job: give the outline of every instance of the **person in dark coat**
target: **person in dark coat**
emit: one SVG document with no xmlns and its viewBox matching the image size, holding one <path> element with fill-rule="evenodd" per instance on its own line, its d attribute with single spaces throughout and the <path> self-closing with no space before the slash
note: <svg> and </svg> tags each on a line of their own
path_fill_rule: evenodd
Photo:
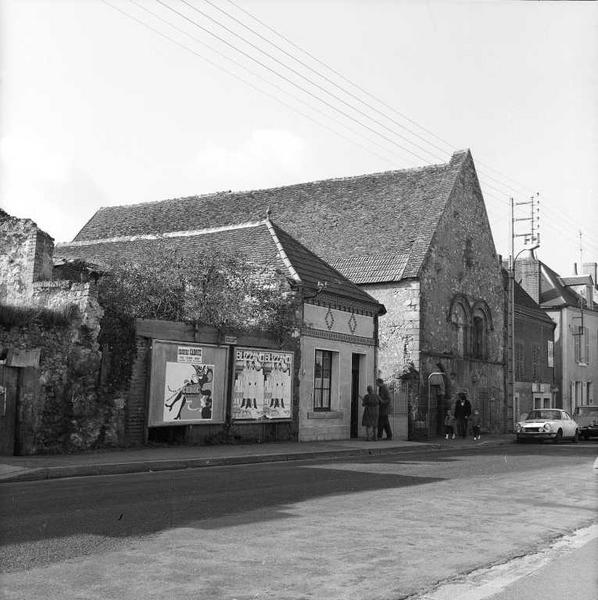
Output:
<svg viewBox="0 0 598 600">
<path fill-rule="evenodd" d="M 380 398 L 373 390 L 372 386 L 367 386 L 367 394 L 362 399 L 362 406 L 364 406 L 364 411 L 362 419 L 362 424 L 366 429 L 366 440 L 370 440 L 370 434 L 372 442 L 377 440 L 376 434 L 378 425 Z"/>
<path fill-rule="evenodd" d="M 382 439 L 383 432 L 385 432 L 387 441 L 392 439 L 392 431 L 390 426 L 389 417 L 390 403 L 391 399 L 389 391 L 383 380 L 379 378 L 376 382 L 378 386 L 378 393 L 380 400 L 378 423 L 378 439 Z"/>
<path fill-rule="evenodd" d="M 457 428 L 457 434 L 462 437 L 465 438 L 467 434 L 468 422 L 472 409 L 471 405 L 464 392 L 459 392 L 453 413 L 456 420 Z"/>
</svg>

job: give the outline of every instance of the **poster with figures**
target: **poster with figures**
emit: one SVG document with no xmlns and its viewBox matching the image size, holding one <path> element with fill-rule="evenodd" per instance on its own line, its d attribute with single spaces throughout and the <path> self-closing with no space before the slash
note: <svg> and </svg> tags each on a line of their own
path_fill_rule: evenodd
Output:
<svg viewBox="0 0 598 600">
<path fill-rule="evenodd" d="M 253 419 L 291 419 L 291 412 L 293 359 L 293 353 L 287 352 L 266 351 L 248 348 L 237 348 L 235 352 L 233 398 L 232 396 L 232 415 L 234 420 Z"/>
<path fill-rule="evenodd" d="M 178 362 L 166 362 L 163 413 L 163 422 L 207 421 L 212 420 L 213 408 L 213 391 L 214 365 L 209 365 L 191 362 L 186 357 Z"/>
</svg>

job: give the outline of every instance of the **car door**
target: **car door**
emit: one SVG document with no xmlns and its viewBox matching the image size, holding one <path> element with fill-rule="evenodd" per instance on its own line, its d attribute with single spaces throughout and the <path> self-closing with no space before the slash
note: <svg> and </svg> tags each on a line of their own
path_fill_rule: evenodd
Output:
<svg viewBox="0 0 598 600">
<path fill-rule="evenodd" d="M 569 415 L 569 414 L 563 411 L 562 413 L 563 433 L 564 437 L 573 437 L 575 434 L 576 425 Z"/>
</svg>

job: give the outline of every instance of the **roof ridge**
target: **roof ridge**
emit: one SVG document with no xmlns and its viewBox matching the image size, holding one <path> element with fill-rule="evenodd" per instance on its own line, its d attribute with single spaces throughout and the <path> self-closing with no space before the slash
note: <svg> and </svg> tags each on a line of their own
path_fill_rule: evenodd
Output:
<svg viewBox="0 0 598 600">
<path fill-rule="evenodd" d="M 293 265 L 286 252 L 277 234 L 274 226 L 272 222 L 268 216 L 264 222 L 269 232 L 282 260 L 285 265 L 289 270 L 293 279 L 298 282 L 303 282 L 297 271 Z"/>
<path fill-rule="evenodd" d="M 275 186 L 230 190 L 220 190 L 185 196 L 180 196 L 127 204 L 116 204 L 100 207 L 96 212 L 112 208 L 133 207 L 146 206 L 175 201 L 207 198 L 221 195 L 225 196 L 239 194 L 248 194 L 254 192 L 274 191 L 312 184 L 316 185 L 327 182 L 351 181 L 371 177 L 379 177 L 397 173 L 418 172 L 445 167 L 450 167 L 453 162 L 460 155 L 468 152 L 468 150 L 455 151 L 449 161 L 442 163 L 434 163 L 422 166 L 399 169 L 391 169 L 384 171 L 377 171 L 370 173 L 363 173 L 359 175 L 351 175 L 335 177 L 328 177 Z"/>
</svg>

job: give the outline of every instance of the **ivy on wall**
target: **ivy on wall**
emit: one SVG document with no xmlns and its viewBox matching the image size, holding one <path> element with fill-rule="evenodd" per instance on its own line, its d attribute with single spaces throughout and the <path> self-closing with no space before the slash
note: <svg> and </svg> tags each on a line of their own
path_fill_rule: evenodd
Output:
<svg viewBox="0 0 598 600">
<path fill-rule="evenodd" d="M 121 262 L 104 275 L 98 283 L 99 301 L 104 310 L 99 341 L 104 355 L 101 392 L 109 400 L 126 394 L 136 356 L 135 319 L 154 319 L 188 323 L 192 325 L 213 327 L 222 332 L 261 334 L 279 341 L 282 347 L 296 342 L 297 317 L 300 298 L 290 287 L 286 278 L 276 270 L 258 265 L 244 256 L 211 251 L 202 254 L 184 255 L 172 249 L 155 247 L 147 249 L 142 260 Z"/>
</svg>

